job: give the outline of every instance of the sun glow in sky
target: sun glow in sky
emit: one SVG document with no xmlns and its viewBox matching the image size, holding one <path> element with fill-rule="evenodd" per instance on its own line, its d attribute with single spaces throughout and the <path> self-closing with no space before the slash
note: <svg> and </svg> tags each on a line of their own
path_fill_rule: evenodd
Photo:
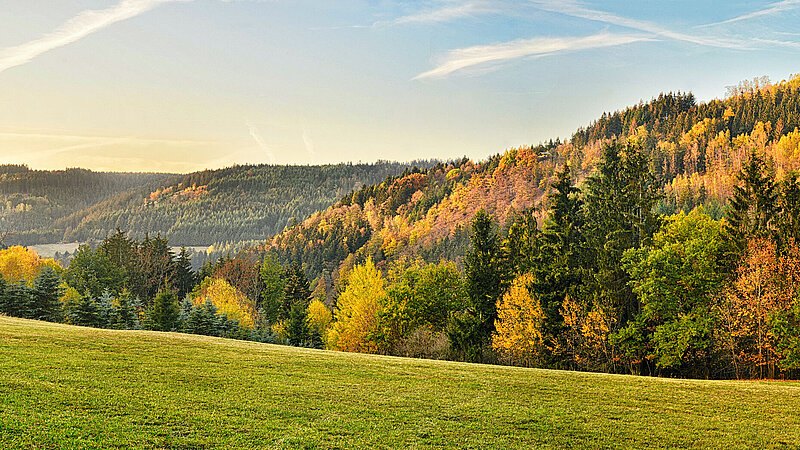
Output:
<svg viewBox="0 0 800 450">
<path fill-rule="evenodd" d="M 510 147 L 566 136 L 606 111 L 622 108 L 670 90 L 693 91 L 701 101 L 723 96 L 726 85 L 766 74 L 776 82 L 800 71 L 800 0 L 765 1 L 701 1 L 443 0 L 412 1 L 314 0 L 5 0 L 0 15 L 0 163 L 25 163 L 34 168 L 88 167 L 97 170 L 184 172 L 241 163 L 314 163 L 468 157 L 481 159 Z"/>
</svg>

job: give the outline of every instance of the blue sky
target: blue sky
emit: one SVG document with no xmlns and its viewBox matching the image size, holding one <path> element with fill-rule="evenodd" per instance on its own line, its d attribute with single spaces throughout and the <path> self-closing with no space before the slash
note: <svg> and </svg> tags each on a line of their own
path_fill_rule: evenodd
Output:
<svg viewBox="0 0 800 450">
<path fill-rule="evenodd" d="M 188 171 L 240 163 L 309 163 L 467 157 L 480 159 L 508 148 L 565 136 L 603 114 L 671 90 L 691 91 L 703 101 L 724 95 L 725 86 L 765 74 L 776 82 L 800 71 L 800 0 L 754 2 L 652 1 L 622 2 L 533 0 L 495 1 L 207 0 L 5 0 L 0 20 L 0 162 L 26 163 L 35 168 L 87 167 L 99 170 Z"/>
</svg>

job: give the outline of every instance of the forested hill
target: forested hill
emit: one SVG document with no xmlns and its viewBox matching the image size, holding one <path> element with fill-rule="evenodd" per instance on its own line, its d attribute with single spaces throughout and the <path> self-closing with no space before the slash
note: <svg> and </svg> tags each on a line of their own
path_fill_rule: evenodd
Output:
<svg viewBox="0 0 800 450">
<path fill-rule="evenodd" d="M 105 173 L 76 168 L 50 171 L 44 170 L 33 170 L 23 165 L 0 165 L 0 233 L 13 232 L 7 239 L 10 243 L 20 243 L 57 242 L 63 239 L 63 230 L 54 230 L 53 224 L 60 219 L 131 190 L 141 190 L 160 185 L 173 175 L 157 173 Z"/>
<path fill-rule="evenodd" d="M 736 183 L 735 176 L 753 151 L 763 154 L 777 176 L 800 168 L 800 81 L 799 76 L 776 84 L 759 79 L 731 87 L 727 98 L 698 104 L 691 93 L 669 93 L 620 111 L 606 114 L 565 141 L 558 140 L 509 150 L 479 163 L 466 160 L 452 161 L 363 188 L 343 197 L 337 204 L 276 236 L 259 248 L 259 252 L 274 254 L 281 262 L 302 262 L 311 278 L 321 275 L 335 279 L 341 268 L 370 257 L 380 265 L 405 256 L 419 256 L 426 260 L 454 259 L 463 254 L 468 242 L 468 226 L 478 210 L 485 209 L 504 227 L 524 211 L 535 208 L 535 217 L 541 222 L 549 206 L 546 195 L 555 179 L 556 169 L 566 162 L 571 166 L 578 185 L 602 158 L 602 147 L 612 141 L 639 146 L 648 160 L 653 172 L 664 185 L 665 196 L 656 206 L 656 212 L 667 214 L 704 204 L 709 215 L 720 218 Z"/>
<path fill-rule="evenodd" d="M 2 225 L 15 233 L 7 239 L 10 243 L 26 244 L 102 240 L 118 228 L 127 231 L 132 237 L 141 238 L 147 233 L 168 238 L 173 245 L 209 245 L 214 243 L 259 240 L 279 232 L 294 220 L 301 220 L 317 210 L 326 208 L 347 193 L 366 184 L 373 184 L 409 169 L 416 164 L 423 168 L 429 166 L 428 162 L 397 163 L 393 162 L 380 162 L 373 164 L 347 164 L 308 166 L 249 165 L 202 171 L 185 175 L 102 174 L 74 169 L 53 172 L 30 171 L 18 166 L 18 172 L 5 175 L 10 180 L 24 179 L 24 173 L 34 173 L 35 184 L 42 187 L 38 190 L 32 189 L 29 184 L 9 182 L 1 193 L 8 206 L 2 211 Z M 78 173 L 84 176 L 73 182 L 76 187 L 56 183 L 62 173 Z M 72 199 L 73 193 L 87 191 L 86 198 Z M 52 204 L 60 205 L 56 215 L 52 210 Z M 104 184 L 94 179 L 108 180 Z"/>
</svg>

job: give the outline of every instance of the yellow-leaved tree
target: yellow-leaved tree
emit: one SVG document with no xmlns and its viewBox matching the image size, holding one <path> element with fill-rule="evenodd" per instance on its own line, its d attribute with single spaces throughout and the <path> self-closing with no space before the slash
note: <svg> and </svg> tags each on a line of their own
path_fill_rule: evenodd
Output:
<svg viewBox="0 0 800 450">
<path fill-rule="evenodd" d="M 239 291 L 222 278 L 218 278 L 206 277 L 201 284 L 198 291 L 193 296 L 193 304 L 199 305 L 209 301 L 217 308 L 217 314 L 224 314 L 230 318 L 237 320 L 242 327 L 253 328 L 255 321 L 255 308 L 246 296 Z"/>
<path fill-rule="evenodd" d="M 313 333 L 317 333 L 322 340 L 323 343 L 327 343 L 329 329 L 333 319 L 332 312 L 323 302 L 316 298 L 315 300 L 311 301 L 307 309 L 306 321 L 310 331 Z"/>
<path fill-rule="evenodd" d="M 370 258 L 364 264 L 355 266 L 347 277 L 347 289 L 339 296 L 334 314 L 336 319 L 329 334 L 328 343 L 328 348 L 344 351 L 374 353 L 379 350 L 375 335 L 379 328 L 379 315 L 386 301 L 386 293 L 384 289 L 384 280 Z"/>
<path fill-rule="evenodd" d="M 46 266 L 50 266 L 58 272 L 62 269 L 53 259 L 44 259 L 40 258 L 36 251 L 22 246 L 14 246 L 0 251 L 0 275 L 8 282 L 16 283 L 24 281 L 31 282 L 41 271 Z"/>
<path fill-rule="evenodd" d="M 533 281 L 533 276 L 529 274 L 524 274 L 515 278 L 497 306 L 498 317 L 495 323 L 496 330 L 492 337 L 492 346 L 507 363 L 529 366 L 536 365 L 539 361 L 544 349 L 543 335 L 541 330 L 545 320 L 545 316 L 538 299 L 532 296 L 528 287 Z"/>
</svg>

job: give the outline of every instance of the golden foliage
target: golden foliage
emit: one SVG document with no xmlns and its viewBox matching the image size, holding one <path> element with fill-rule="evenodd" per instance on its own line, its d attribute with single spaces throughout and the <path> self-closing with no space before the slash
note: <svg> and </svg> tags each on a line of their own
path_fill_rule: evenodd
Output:
<svg viewBox="0 0 800 450">
<path fill-rule="evenodd" d="M 531 365 L 536 363 L 544 348 L 542 329 L 545 318 L 539 299 L 532 296 L 528 287 L 534 277 L 530 274 L 524 274 L 514 279 L 510 287 L 501 300 L 497 307 L 498 318 L 495 323 L 496 331 L 492 337 L 492 348 L 501 354 L 503 358 L 514 364 Z"/>
<path fill-rule="evenodd" d="M 316 299 L 311 301 L 307 309 L 307 316 L 306 321 L 310 329 L 317 332 L 322 338 L 323 342 L 327 342 L 328 332 L 333 319 L 332 313 L 322 301 Z"/>
<path fill-rule="evenodd" d="M 193 297 L 193 304 L 199 305 L 209 301 L 218 309 L 217 313 L 226 315 L 230 318 L 237 320 L 241 326 L 248 328 L 254 328 L 255 319 L 255 309 L 247 297 L 222 278 L 215 278 L 207 277 L 201 284 L 199 293 Z"/>
<path fill-rule="evenodd" d="M 386 301 L 386 293 L 384 289 L 384 280 L 370 258 L 366 263 L 362 265 L 356 265 L 347 276 L 347 287 L 337 300 L 337 307 L 334 312 L 336 320 L 329 334 L 328 343 L 329 348 L 344 351 L 374 353 L 379 350 L 374 338 L 379 328 L 379 315 Z"/>
<path fill-rule="evenodd" d="M 0 250 L 0 275 L 7 281 L 15 283 L 25 281 L 30 283 L 40 272 L 46 265 L 58 271 L 61 269 L 60 265 L 55 261 L 51 259 L 44 259 L 40 258 L 35 250 L 20 246 L 13 246 L 7 249 Z"/>
</svg>

